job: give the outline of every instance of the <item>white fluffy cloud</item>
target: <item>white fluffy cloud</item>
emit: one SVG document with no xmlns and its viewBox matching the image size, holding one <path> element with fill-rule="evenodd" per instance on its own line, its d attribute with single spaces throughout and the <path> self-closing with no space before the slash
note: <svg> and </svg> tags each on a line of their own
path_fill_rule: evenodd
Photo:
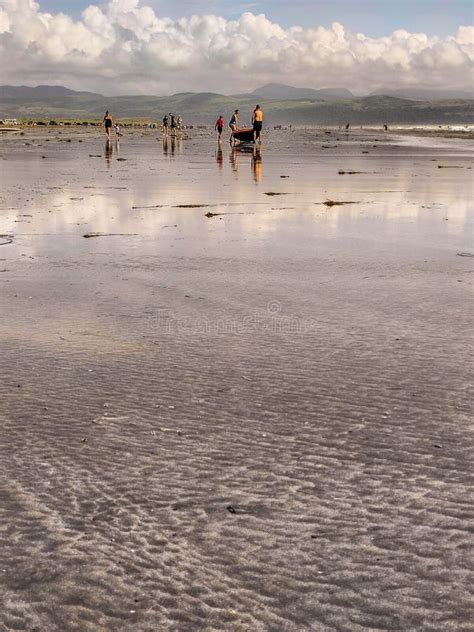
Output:
<svg viewBox="0 0 474 632">
<path fill-rule="evenodd" d="M 474 26 L 461 26 L 453 36 L 441 38 L 399 30 L 386 37 L 374 38 L 349 32 L 337 22 L 329 29 L 292 27 L 285 30 L 262 15 L 244 13 L 234 22 L 214 15 L 202 15 L 174 20 L 156 15 L 155 11 L 138 0 L 109 0 L 106 5 L 89 5 L 78 21 L 63 13 L 51 14 L 42 11 L 39 3 L 32 0 L 0 0 L 0 83 L 51 83 L 109 94 L 129 93 L 166 94 L 182 91 L 214 91 L 232 93 L 245 91 L 267 82 L 283 82 L 308 87 L 341 86 L 362 92 L 382 87 L 417 86 L 443 87 L 466 86 L 473 82 Z"/>
</svg>

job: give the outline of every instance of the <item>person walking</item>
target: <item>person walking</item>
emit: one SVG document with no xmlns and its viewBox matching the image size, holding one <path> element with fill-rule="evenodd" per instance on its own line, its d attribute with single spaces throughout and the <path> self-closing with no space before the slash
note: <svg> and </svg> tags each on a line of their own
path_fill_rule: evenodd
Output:
<svg viewBox="0 0 474 632">
<path fill-rule="evenodd" d="M 252 121 L 254 137 L 254 144 L 258 140 L 261 144 L 261 133 L 263 126 L 263 113 L 259 105 L 257 105 L 253 113 L 252 117 Z"/>
<path fill-rule="evenodd" d="M 233 114 L 229 123 L 229 127 L 231 130 L 231 135 L 230 140 L 231 144 L 234 141 L 233 132 L 238 130 L 238 117 L 239 111 L 240 110 L 236 109 Z"/>
<path fill-rule="evenodd" d="M 113 125 L 113 120 L 108 110 L 107 110 L 104 116 L 103 121 L 103 125 L 104 125 L 108 140 L 110 141 L 111 139 L 111 132 Z"/>
<path fill-rule="evenodd" d="M 162 120 L 162 132 L 165 137 L 168 133 L 168 126 L 169 124 L 168 117 L 165 113 L 165 115 Z"/>
<path fill-rule="evenodd" d="M 215 124 L 215 130 L 217 130 L 218 134 L 218 139 L 220 142 L 225 122 L 223 117 L 224 116 L 220 115 L 217 120 Z"/>
</svg>

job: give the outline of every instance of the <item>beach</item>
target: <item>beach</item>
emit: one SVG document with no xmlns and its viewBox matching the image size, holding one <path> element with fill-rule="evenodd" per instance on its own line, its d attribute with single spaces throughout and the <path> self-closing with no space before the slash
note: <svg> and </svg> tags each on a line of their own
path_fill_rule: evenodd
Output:
<svg viewBox="0 0 474 632">
<path fill-rule="evenodd" d="M 163 140 L 156 129 L 129 129 L 108 147 L 101 129 L 50 127 L 0 136 L 0 336 L 0 431 L 0 630 L 57 631 L 346 631 L 389 630 L 447 632 L 472 630 L 472 401 L 469 390 L 472 380 L 473 140 L 367 130 L 328 129 L 265 131 L 262 148 L 232 149 L 226 139 L 219 147 L 210 129 L 191 129 L 188 138 Z"/>
</svg>

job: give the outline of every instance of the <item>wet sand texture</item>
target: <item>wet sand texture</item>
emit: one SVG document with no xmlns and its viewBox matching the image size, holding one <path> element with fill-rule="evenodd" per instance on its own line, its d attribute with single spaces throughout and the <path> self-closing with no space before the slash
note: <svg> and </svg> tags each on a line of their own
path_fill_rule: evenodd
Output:
<svg viewBox="0 0 474 632">
<path fill-rule="evenodd" d="M 472 305 L 470 291 L 472 272 L 472 249 L 472 161 L 469 144 L 454 140 L 429 143 L 389 137 L 379 149 L 374 134 L 352 134 L 342 147 L 320 151 L 324 132 L 268 137 L 260 157 L 217 151 L 211 136 L 192 136 L 186 145 L 165 148 L 153 135 L 129 134 L 110 157 L 95 134 L 69 131 L 70 144 L 53 134 L 30 132 L 22 139 L 0 139 L 1 174 L 0 215 L 0 352 L 0 630 L 99 632 L 214 631 L 348 631 L 386 630 L 447 632 L 472 630 L 472 409 L 470 395 Z M 325 200 L 355 203 L 325 207 Z M 436 165 L 459 165 L 462 169 L 438 169 Z M 364 172 L 342 177 L 338 172 Z"/>
</svg>

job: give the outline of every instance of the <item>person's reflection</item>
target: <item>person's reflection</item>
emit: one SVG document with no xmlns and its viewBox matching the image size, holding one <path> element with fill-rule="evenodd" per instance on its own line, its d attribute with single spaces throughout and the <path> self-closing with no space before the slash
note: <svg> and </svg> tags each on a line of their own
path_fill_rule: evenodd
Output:
<svg viewBox="0 0 474 632">
<path fill-rule="evenodd" d="M 231 148 L 231 152 L 229 155 L 229 159 L 231 166 L 233 172 L 237 174 L 238 169 L 237 168 L 237 149 L 235 145 L 234 144 Z"/>
<path fill-rule="evenodd" d="M 117 138 L 115 143 L 115 147 L 117 155 L 120 154 L 120 140 L 121 139 Z"/>
<path fill-rule="evenodd" d="M 106 157 L 108 167 L 110 167 L 112 155 L 113 155 L 113 148 L 112 141 L 108 140 L 107 140 L 105 148 L 105 159 Z"/>
<path fill-rule="evenodd" d="M 255 146 L 253 150 L 252 161 L 252 167 L 254 179 L 257 184 L 261 181 L 262 175 L 262 158 L 260 150 Z"/>
<path fill-rule="evenodd" d="M 171 138 L 171 156 L 173 156 L 175 155 L 176 147 L 176 138 L 177 137 L 173 136 Z"/>
<path fill-rule="evenodd" d="M 168 135 L 166 134 L 167 135 L 163 135 L 163 152 L 164 156 L 167 156 L 168 154 Z"/>
<path fill-rule="evenodd" d="M 222 144 L 220 140 L 219 139 L 216 154 L 216 161 L 220 169 L 224 168 L 223 167 L 223 157 Z"/>
</svg>

